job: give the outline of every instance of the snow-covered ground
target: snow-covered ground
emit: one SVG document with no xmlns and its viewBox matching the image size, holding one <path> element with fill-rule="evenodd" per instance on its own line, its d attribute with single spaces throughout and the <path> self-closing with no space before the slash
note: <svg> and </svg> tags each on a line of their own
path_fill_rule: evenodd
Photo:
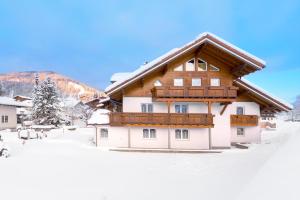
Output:
<svg viewBox="0 0 300 200">
<path fill-rule="evenodd" d="M 0 199 L 7 200 L 41 200 L 64 200 L 68 199 L 73 200 L 119 200 L 123 199 L 138 200 L 169 199 L 173 200 L 180 199 L 219 199 L 296 199 L 300 199 L 300 193 L 298 189 L 300 174 L 300 123 L 285 122 L 279 124 L 278 131 L 265 131 L 262 144 L 254 144 L 247 150 L 231 149 L 219 154 L 145 153 L 114 152 L 102 150 L 94 147 L 92 139 L 95 131 L 93 128 L 70 131 L 55 130 L 45 139 L 28 141 L 23 145 L 21 140 L 17 139 L 17 134 L 4 131 L 0 132 L 10 149 L 11 157 L 7 159 L 0 158 Z"/>
</svg>

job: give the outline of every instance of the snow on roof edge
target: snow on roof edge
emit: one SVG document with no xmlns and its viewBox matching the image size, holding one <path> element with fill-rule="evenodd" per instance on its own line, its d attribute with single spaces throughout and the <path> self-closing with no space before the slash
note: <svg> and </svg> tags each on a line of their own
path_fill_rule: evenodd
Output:
<svg viewBox="0 0 300 200">
<path fill-rule="evenodd" d="M 245 83 L 249 85 L 255 89 L 263 93 L 277 101 L 287 107 L 291 109 L 293 109 L 293 105 L 292 105 L 284 100 L 280 99 L 282 98 L 277 97 L 265 90 L 255 84 L 244 78 L 241 78 L 240 80 Z"/>
<path fill-rule="evenodd" d="M 262 60 L 264 59 L 259 58 L 256 56 L 238 47 L 227 41 L 212 33 L 208 32 L 205 32 L 201 34 L 197 37 L 198 39 L 207 35 L 209 35 L 220 41 L 225 44 L 233 48 L 234 49 L 235 49 L 243 54 L 244 54 L 249 57 L 252 58 L 252 59 L 257 61 L 264 65 L 266 65 L 266 61 Z"/>
</svg>

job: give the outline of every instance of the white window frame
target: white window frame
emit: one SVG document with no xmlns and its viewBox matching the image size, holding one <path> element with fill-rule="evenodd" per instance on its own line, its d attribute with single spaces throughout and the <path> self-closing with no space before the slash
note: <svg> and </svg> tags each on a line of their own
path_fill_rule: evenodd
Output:
<svg viewBox="0 0 300 200">
<path fill-rule="evenodd" d="M 184 82 L 183 78 L 174 78 L 173 82 L 175 83 L 173 83 L 175 87 L 180 87 L 184 86 Z"/>
<path fill-rule="evenodd" d="M 207 71 L 208 66 L 207 68 L 207 62 L 205 60 L 198 58 L 197 61 L 197 71 L 203 72 Z M 200 68 L 198 60 L 199 61 L 201 61 L 205 63 L 205 70 L 203 70 Z"/>
<path fill-rule="evenodd" d="M 157 133 L 156 129 L 151 129 L 153 128 L 149 129 L 146 128 L 142 130 L 143 132 L 142 133 L 143 139 L 156 139 L 157 137 Z M 146 135 L 145 136 L 144 131 L 145 131 L 149 132 L 147 133 L 147 137 L 145 137 Z M 153 134 L 154 132 L 154 136 Z"/>
<path fill-rule="evenodd" d="M 144 113 L 153 113 L 153 104 L 151 103 L 142 103 L 141 106 L 141 112 Z M 143 110 L 143 106 L 145 106 L 145 110 Z"/>
<path fill-rule="evenodd" d="M 160 80 L 157 80 L 154 82 L 154 86 L 155 86 L 157 87 L 162 86 L 162 84 Z"/>
<path fill-rule="evenodd" d="M 175 103 L 174 105 L 174 109 L 175 113 L 188 113 L 189 111 L 189 105 L 185 103 Z M 183 112 L 183 106 L 186 106 L 186 112 Z M 179 106 L 179 112 L 176 111 L 176 107 Z"/>
<path fill-rule="evenodd" d="M 237 127 L 237 134 L 236 132 L 237 136 L 242 137 L 246 136 L 245 135 L 245 128 L 243 127 Z M 239 130 L 242 130 L 242 134 L 239 134 Z"/>
<path fill-rule="evenodd" d="M 196 71 L 195 59 L 194 58 L 189 60 L 185 63 L 185 71 Z M 188 62 L 192 62 L 191 61 L 195 62 L 193 64 Z"/>
<path fill-rule="evenodd" d="M 211 78 L 210 81 L 210 86 L 217 87 L 221 86 L 221 82 L 220 78 Z M 218 82 L 213 82 L 216 81 Z"/>
<path fill-rule="evenodd" d="M 183 64 L 179 64 L 181 65 L 176 66 L 173 71 L 178 72 L 184 71 L 184 67 Z"/>
<path fill-rule="evenodd" d="M 211 64 L 208 66 L 212 68 L 212 71 L 210 68 L 209 71 L 216 72 L 220 71 L 220 68 L 215 66 Z"/>
<path fill-rule="evenodd" d="M 108 139 L 108 129 L 106 128 L 101 128 L 100 131 L 100 138 L 103 139 Z"/>
<path fill-rule="evenodd" d="M 200 78 L 192 78 L 192 86 L 196 87 L 200 87 L 202 84 L 202 79 Z M 197 82 L 198 80 L 198 84 L 196 84 Z M 195 81 L 196 81 L 196 82 L 195 83 Z"/>
<path fill-rule="evenodd" d="M 245 107 L 243 106 L 237 106 L 236 109 L 236 114 L 239 115 L 245 115 Z M 242 110 L 242 114 L 239 114 L 238 111 L 239 108 L 243 109 Z"/>
<path fill-rule="evenodd" d="M 189 140 L 190 136 L 190 133 L 188 129 L 175 129 L 175 139 L 178 140 Z M 187 138 L 183 138 L 183 134 L 185 130 L 187 134 Z M 178 134 L 179 132 L 179 136 Z M 180 137 L 177 137 L 178 136 Z"/>
</svg>

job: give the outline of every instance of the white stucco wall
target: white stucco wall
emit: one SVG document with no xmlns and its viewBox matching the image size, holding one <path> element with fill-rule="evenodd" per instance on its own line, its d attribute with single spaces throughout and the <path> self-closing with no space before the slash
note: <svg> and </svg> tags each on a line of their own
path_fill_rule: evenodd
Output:
<svg viewBox="0 0 300 200">
<path fill-rule="evenodd" d="M 185 140 L 179 140 L 175 138 L 175 129 L 170 129 L 170 134 L 171 148 L 174 149 L 209 149 L 209 144 L 208 129 L 206 128 L 191 128 L 193 129 L 188 129 L 189 131 L 189 139 Z"/>
<path fill-rule="evenodd" d="M 152 128 L 156 129 L 156 138 L 152 139 L 147 139 L 143 138 L 143 127 L 130 127 L 130 148 L 149 148 L 168 149 L 168 128 L 146 127 L 150 129 Z M 179 140 L 175 138 L 175 129 L 170 128 L 170 149 L 209 149 L 208 136 L 208 129 L 196 129 L 198 128 L 189 129 L 189 139 L 185 140 Z M 128 127 L 118 127 L 102 126 L 98 128 L 98 135 L 97 137 L 98 141 L 97 143 L 99 147 L 128 147 Z M 108 128 L 108 138 L 100 138 L 100 128 Z"/>
<path fill-rule="evenodd" d="M 0 131 L 1 129 L 14 128 L 12 129 L 16 128 L 17 124 L 17 118 L 16 111 L 16 107 L 12 106 L 0 105 Z M 8 117 L 8 123 L 2 123 L 2 116 L 4 116 L 7 115 Z"/>
<path fill-rule="evenodd" d="M 261 140 L 261 129 L 259 124 L 258 122 L 258 126 L 252 127 L 243 127 L 245 131 L 245 132 L 244 136 L 238 136 L 237 133 L 237 127 L 231 127 L 231 142 L 248 143 L 259 143 Z M 240 106 L 244 107 L 244 114 L 247 115 L 256 115 L 260 116 L 260 108 L 258 104 L 254 102 L 235 102 L 231 104 L 230 109 L 231 114 L 236 114 L 236 107 Z"/>
<path fill-rule="evenodd" d="M 153 103 L 153 112 L 160 113 L 167 113 L 168 111 L 168 107 L 166 103 L 162 102 L 152 102 L 152 98 L 150 97 L 123 97 L 123 112 L 141 112 L 141 104 L 144 103 Z"/>
<path fill-rule="evenodd" d="M 211 128 L 211 137 L 212 147 L 215 148 L 229 148 L 231 144 L 230 139 L 231 139 L 230 134 L 231 130 L 230 132 L 231 125 L 230 127 L 230 109 L 228 109 L 229 105 L 227 108 L 223 114 L 224 115 L 220 115 L 220 113 L 223 107 L 219 103 L 216 103 L 212 104 L 212 114 L 215 115 L 213 119 L 214 121 L 214 128 Z"/>
<path fill-rule="evenodd" d="M 229 148 L 232 142 L 260 142 L 260 133 L 261 131 L 259 126 L 253 127 L 245 127 L 245 136 L 236 136 L 236 127 L 231 127 L 230 122 L 230 115 L 235 114 L 238 106 L 244 107 L 244 114 L 249 115 L 256 115 L 260 116 L 260 109 L 258 104 L 254 102 L 234 102 L 228 105 L 223 115 L 219 115 L 223 107 L 220 103 L 212 103 L 212 113 L 214 116 L 214 128 L 211 128 L 211 140 L 213 148 Z M 209 129 L 205 128 L 201 129 L 190 129 L 190 137 L 189 141 L 179 141 L 175 140 L 175 134 L 172 139 L 174 129 L 171 129 L 171 142 L 172 148 L 187 148 L 191 149 L 195 148 L 207 149 L 209 144 L 208 139 L 208 135 Z M 131 132 L 132 147 L 159 148 L 165 148 L 167 144 L 167 129 L 162 129 L 157 132 L 157 138 L 152 141 L 142 138 L 142 132 L 140 128 L 133 128 Z M 123 112 L 141 112 L 141 103 L 153 103 L 153 112 L 164 113 L 168 112 L 167 104 L 163 102 L 152 102 L 152 97 L 123 97 Z M 188 104 L 188 113 L 207 113 L 207 103 L 183 102 L 181 103 Z M 170 106 L 170 112 L 174 114 L 175 110 L 174 102 Z"/>
<path fill-rule="evenodd" d="M 261 139 L 261 130 L 260 126 L 256 126 L 254 127 L 244 127 L 244 135 L 242 136 L 238 136 L 237 133 L 237 127 L 232 127 L 231 130 L 231 142 L 242 143 L 260 143 Z"/>
<path fill-rule="evenodd" d="M 168 128 L 146 127 L 144 128 L 152 128 L 156 129 L 156 138 L 146 139 L 143 138 L 143 128 L 139 127 L 131 127 L 130 130 L 131 143 L 131 147 L 136 148 L 168 148 Z"/>
<path fill-rule="evenodd" d="M 117 127 L 105 126 L 101 126 L 97 128 L 97 137 L 98 143 L 97 141 L 98 146 L 103 147 L 128 147 L 128 128 L 126 127 Z M 108 130 L 108 138 L 101 138 L 100 135 L 100 129 L 103 128 L 107 128 Z"/>
</svg>

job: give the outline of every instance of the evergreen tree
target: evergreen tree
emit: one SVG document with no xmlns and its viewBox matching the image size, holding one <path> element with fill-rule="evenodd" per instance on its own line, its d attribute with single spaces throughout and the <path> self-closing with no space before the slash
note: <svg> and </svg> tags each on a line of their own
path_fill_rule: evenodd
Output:
<svg viewBox="0 0 300 200">
<path fill-rule="evenodd" d="M 61 120 L 60 113 L 61 112 L 60 103 L 57 90 L 56 85 L 49 77 L 45 80 L 40 84 L 39 85 L 39 80 L 37 76 L 36 77 L 36 83 L 33 90 L 33 94 L 32 96 L 33 100 L 32 119 L 34 120 L 35 124 L 44 125 L 56 125 L 60 124 Z"/>
<path fill-rule="evenodd" d="M 1 80 L 0 83 L 0 96 L 3 96 L 4 94 L 4 88 Z"/>
</svg>

